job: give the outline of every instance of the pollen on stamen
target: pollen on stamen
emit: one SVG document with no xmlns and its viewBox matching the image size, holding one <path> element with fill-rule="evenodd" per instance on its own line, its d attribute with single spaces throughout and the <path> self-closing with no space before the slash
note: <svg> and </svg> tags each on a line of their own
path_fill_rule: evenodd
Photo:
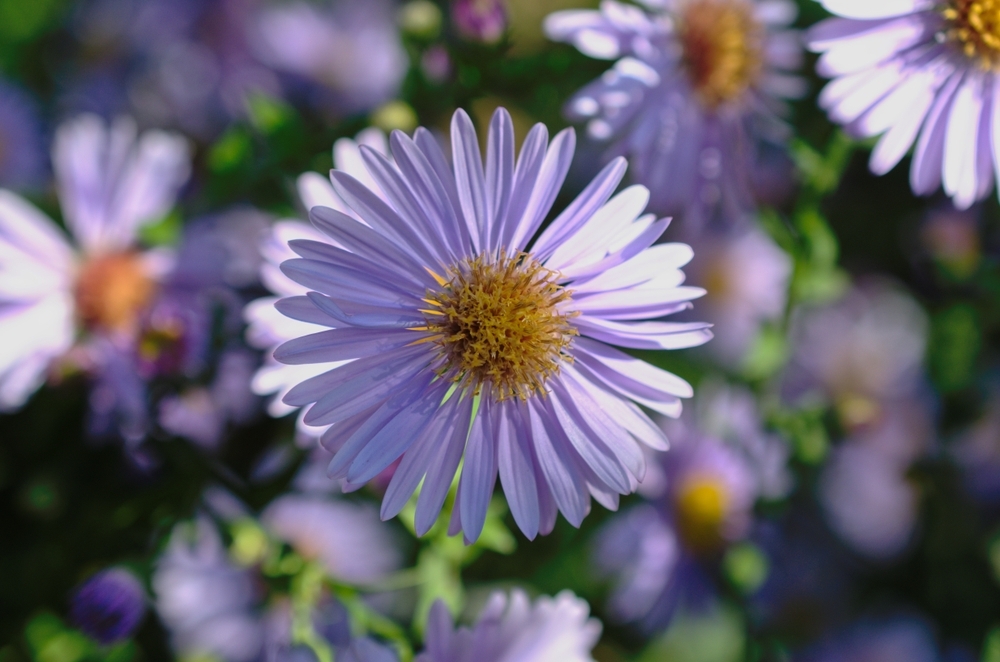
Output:
<svg viewBox="0 0 1000 662">
<path fill-rule="evenodd" d="M 966 56 L 979 62 L 982 69 L 995 71 L 1000 70 L 1000 0 L 951 0 L 942 11 L 942 15 L 949 24 L 944 33 L 946 39 L 955 42 Z"/>
<path fill-rule="evenodd" d="M 443 285 L 439 291 L 428 293 L 425 299 L 432 307 L 424 310 L 426 325 L 417 329 L 431 334 L 421 342 L 434 342 L 439 346 L 443 362 L 442 375 L 479 392 L 484 383 L 490 383 L 492 396 L 500 401 L 516 397 L 523 400 L 544 392 L 547 379 L 558 373 L 561 362 L 572 360 L 567 351 L 578 332 L 569 320 L 576 314 L 564 312 L 572 293 L 557 283 L 558 274 L 547 269 L 530 256 L 522 253 L 511 256 L 502 251 L 499 256 L 485 254 L 462 262 L 449 270 L 446 278 L 434 276 Z"/>
<path fill-rule="evenodd" d="M 707 106 L 714 108 L 738 98 L 756 81 L 762 68 L 762 28 L 753 15 L 751 5 L 743 0 L 689 0 L 682 9 L 679 24 L 679 35 L 683 53 L 683 59 L 695 92 Z"/>
</svg>

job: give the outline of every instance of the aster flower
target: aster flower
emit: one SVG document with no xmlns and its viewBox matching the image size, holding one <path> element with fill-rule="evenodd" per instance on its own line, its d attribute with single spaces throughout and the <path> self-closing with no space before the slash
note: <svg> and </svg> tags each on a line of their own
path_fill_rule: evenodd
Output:
<svg viewBox="0 0 1000 662">
<path fill-rule="evenodd" d="M 252 42 L 260 60 L 277 70 L 291 74 L 320 86 L 323 91 L 321 102 L 348 112 L 371 109 L 393 98 L 407 70 L 407 58 L 397 30 L 392 4 L 384 0 L 349 0 L 338 2 L 315 3 L 305 2 L 277 3 L 261 6 L 253 20 Z"/>
<path fill-rule="evenodd" d="M 721 362 L 736 367 L 744 360 L 763 323 L 779 319 L 784 312 L 792 269 L 792 260 L 766 235 L 755 227 L 741 231 L 722 233 L 703 233 L 695 244 L 699 255 L 691 264 L 690 271 L 693 281 L 704 284 L 708 293 L 703 301 L 705 318 L 714 324 L 715 338 L 706 349 Z"/>
<path fill-rule="evenodd" d="M 925 196 L 941 186 L 961 210 L 990 193 L 996 176 L 997 148 L 996 75 L 1000 62 L 1000 23 L 996 19 L 997 5 L 991 0 L 903 0 L 892 2 L 868 2 L 864 0 L 823 0 L 823 6 L 837 16 L 815 26 L 809 36 L 809 47 L 822 54 L 817 65 L 819 73 L 833 79 L 822 92 L 819 103 L 835 121 L 857 136 L 882 136 L 871 154 L 870 167 L 875 174 L 884 174 L 896 166 L 915 144 L 910 173 L 912 191 Z"/>
<path fill-rule="evenodd" d="M 109 644 L 128 638 L 142 622 L 146 611 L 146 595 L 142 584 L 134 574 L 123 568 L 111 568 L 99 572 L 89 579 L 74 593 L 70 608 L 70 618 L 76 626 L 103 644 Z"/>
<path fill-rule="evenodd" d="M 261 245 L 262 262 L 260 268 L 260 281 L 277 296 L 262 297 L 249 303 L 243 313 L 247 324 L 247 342 L 267 352 L 264 366 L 259 369 L 252 383 L 254 391 L 261 395 L 274 395 L 267 409 L 272 416 L 280 417 L 298 409 L 281 402 L 284 395 L 296 384 L 323 373 L 341 363 L 290 365 L 278 363 L 272 356 L 274 349 L 283 342 L 322 330 L 324 326 L 289 318 L 278 312 L 274 305 L 280 298 L 307 294 L 308 289 L 281 273 L 280 263 L 298 256 L 288 247 L 291 240 L 325 241 L 325 235 L 307 223 L 294 220 L 285 220 L 277 222 L 266 235 Z M 333 165 L 365 184 L 374 192 L 381 191 L 365 170 L 359 146 L 364 145 L 384 155 L 389 151 L 386 136 L 380 129 L 370 128 L 358 134 L 355 139 L 339 139 L 333 147 Z M 356 217 L 354 213 L 337 195 L 328 179 L 316 173 L 304 173 L 297 180 L 298 194 L 305 209 L 320 206 L 329 207 Z M 300 431 L 311 438 L 321 431 L 302 425 L 300 420 Z"/>
<path fill-rule="evenodd" d="M 309 651 L 292 638 L 291 605 L 287 595 L 266 593 L 267 579 L 255 564 L 246 568 L 235 561 L 240 556 L 227 549 L 209 517 L 201 516 L 197 520 L 176 525 L 164 554 L 158 559 L 152 580 L 158 614 L 169 632 L 174 650 L 183 657 L 205 655 L 228 662 L 296 659 L 296 653 Z M 274 502 L 263 513 L 262 524 L 306 559 L 318 558 L 329 568 L 331 577 L 347 582 L 374 581 L 399 564 L 391 539 L 373 511 L 348 503 L 286 494 Z M 335 659 L 371 662 L 396 659 L 391 652 L 369 639 L 353 636 L 346 609 L 324 592 L 308 610 L 314 630 L 336 653 Z M 204 496 L 223 519 L 247 521 L 251 517 L 241 502 L 216 488 Z"/>
<path fill-rule="evenodd" d="M 848 429 L 877 419 L 882 402 L 904 398 L 919 388 L 928 327 L 926 313 L 907 293 L 886 282 L 870 281 L 849 291 L 841 300 L 827 306 L 799 311 L 793 322 L 791 337 L 795 348 L 793 362 L 786 377 L 786 390 L 792 393 L 818 389 L 834 404 L 843 423 Z"/>
<path fill-rule="evenodd" d="M 326 497 L 288 494 L 278 498 L 267 507 L 261 516 L 261 523 L 278 538 L 286 541 L 304 557 L 317 559 L 323 563 L 330 577 L 352 584 L 370 584 L 383 579 L 400 565 L 401 560 L 392 535 L 379 520 L 378 514 L 373 508 Z"/>
<path fill-rule="evenodd" d="M 262 645 L 262 635 L 257 612 L 259 597 L 254 575 L 251 570 L 237 566 L 231 562 L 217 530 L 207 518 L 199 518 L 196 522 L 180 524 L 173 530 L 168 547 L 157 563 L 152 579 L 157 613 L 169 632 L 174 650 L 183 655 L 210 654 L 228 662 L 248 662 L 255 659 Z"/>
<path fill-rule="evenodd" d="M 555 660 L 562 662 L 581 662 L 594 660 L 590 654 L 600 635 L 602 625 L 594 619 L 588 618 L 589 608 L 586 602 L 566 590 L 553 598 L 543 596 L 532 603 L 524 592 L 515 589 L 508 595 L 501 592 L 493 592 L 472 628 L 455 628 L 448 610 L 440 600 L 431 609 L 426 634 L 426 649 L 416 658 L 416 662 L 499 662 L 503 661 L 544 662 Z"/>
<path fill-rule="evenodd" d="M 737 220 L 751 204 L 750 173 L 761 142 L 782 142 L 787 132 L 778 115 L 783 111 L 782 99 L 798 97 L 804 89 L 801 81 L 789 74 L 800 65 L 801 51 L 796 33 L 786 28 L 796 16 L 795 4 L 786 0 L 642 0 L 645 9 L 609 0 L 604 0 L 599 10 L 570 10 L 553 13 L 545 21 L 546 33 L 554 40 L 571 43 L 588 56 L 617 62 L 608 72 L 576 94 L 566 107 L 569 118 L 587 123 L 587 134 L 592 140 L 611 143 L 610 153 L 628 155 L 633 179 L 652 190 L 651 208 L 668 213 L 683 213 L 685 221 L 713 220 L 718 214 Z"/>
<path fill-rule="evenodd" d="M 651 466 L 641 491 L 647 501 L 611 519 L 598 533 L 592 559 L 599 574 L 612 580 L 608 611 L 618 621 L 639 623 L 644 630 L 652 632 L 668 625 L 679 607 L 698 608 L 713 603 L 716 593 L 708 568 L 729 545 L 747 538 L 753 523 L 753 508 L 758 498 L 776 499 L 785 496 L 792 486 L 787 467 L 788 445 L 763 430 L 750 392 L 709 383 L 700 391 L 691 415 L 663 423 L 674 447 Z"/>
<path fill-rule="evenodd" d="M 121 119 L 109 128 L 96 116 L 82 116 L 60 127 L 56 135 L 53 158 L 65 221 L 77 244 L 72 244 L 57 226 L 29 203 L 9 191 L 0 191 L 0 334 L 6 339 L 0 354 L 0 409 L 16 409 L 39 387 L 52 361 L 69 350 L 80 332 L 112 341 L 135 333 L 142 312 L 152 299 L 159 279 L 170 269 L 162 254 L 137 251 L 136 236 L 140 226 L 160 218 L 172 205 L 189 172 L 187 144 L 181 137 L 154 131 L 137 138 L 133 123 Z"/>
<path fill-rule="evenodd" d="M 397 515 L 423 478 L 415 522 L 421 535 L 434 524 L 460 461 L 464 462 L 451 529 L 474 541 L 480 534 L 498 473 L 516 522 L 528 538 L 552 530 L 557 508 L 576 526 L 587 513 L 590 495 L 614 509 L 619 495 L 634 491 L 645 472 L 641 444 L 665 450 L 666 438 L 635 403 L 675 417 L 692 390 L 685 381 L 610 347 L 670 349 L 699 345 L 711 337 L 706 324 L 648 321 L 687 308 L 704 290 L 680 286 L 691 251 L 685 244 L 651 246 L 668 224 L 642 212 L 649 193 L 637 185 L 611 197 L 626 169 L 622 159 L 613 162 L 528 246 L 544 220 L 569 167 L 574 145 L 571 129 L 558 134 L 549 146 L 545 126 L 535 125 L 515 162 L 512 119 L 500 108 L 490 124 L 485 171 L 470 118 L 459 110 L 452 119 L 453 172 L 430 133 L 419 128 L 414 139 L 395 131 L 390 139 L 395 164 L 371 149 L 360 150 L 366 166 L 389 202 L 343 171 L 331 171 L 334 188 L 364 222 L 327 207 L 313 207 L 309 218 L 330 238 L 323 242 L 297 240 L 288 245 L 302 257 L 282 263 L 282 272 L 311 291 L 276 304 L 286 316 L 331 328 L 280 345 L 274 356 L 283 363 L 303 364 L 351 361 L 293 387 L 283 400 L 293 406 L 308 406 L 305 424 L 332 426 L 322 437 L 327 448 L 338 448 L 328 473 L 354 487 L 365 483 L 402 456 L 382 504 L 383 519 Z"/>
<path fill-rule="evenodd" d="M 919 399 L 882 404 L 877 418 L 856 431 L 835 448 L 823 469 L 820 477 L 818 495 L 830 527 L 849 547 L 866 556 L 876 559 L 892 558 L 904 550 L 912 538 L 918 521 L 920 501 L 919 487 L 906 476 L 912 464 L 931 447 L 933 426 L 928 413 L 929 406 Z"/>
</svg>

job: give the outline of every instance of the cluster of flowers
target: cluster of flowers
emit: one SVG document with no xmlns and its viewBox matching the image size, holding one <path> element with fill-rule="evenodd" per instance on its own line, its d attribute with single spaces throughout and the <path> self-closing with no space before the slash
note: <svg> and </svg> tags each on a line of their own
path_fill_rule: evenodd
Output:
<svg viewBox="0 0 1000 662">
<path fill-rule="evenodd" d="M 918 195 L 943 190 L 959 210 L 987 197 L 1000 170 L 1000 81 L 1000 4 L 987 0 L 824 0 L 833 17 L 802 34 L 792 0 L 603 0 L 599 9 L 554 11 L 543 22 L 548 37 L 615 64 L 565 102 L 565 117 L 582 128 L 592 176 L 566 206 L 554 208 L 573 165 L 577 134 L 533 125 L 515 150 L 515 119 L 499 107 L 479 134 L 466 111 L 456 110 L 446 131 L 368 129 L 334 143 L 330 177 L 307 171 L 295 183 L 302 218 L 277 219 L 246 206 L 180 223 L 175 208 L 192 174 L 192 141 L 210 138 L 244 112 L 248 94 L 283 97 L 333 115 L 375 109 L 396 97 L 408 64 L 388 3 L 256 3 L 99 0 L 80 14 L 80 40 L 120 54 L 86 63 L 65 103 L 74 110 L 128 109 L 133 119 L 76 113 L 53 133 L 51 160 L 63 227 L 11 189 L 35 191 L 45 172 L 38 122 L 22 91 L 0 87 L 0 234 L 0 411 L 19 411 L 41 388 L 81 379 L 88 385 L 88 434 L 118 440 L 135 469 L 152 473 L 160 462 L 149 438 L 185 438 L 211 456 L 233 432 L 262 418 L 293 416 L 302 460 L 289 489 L 257 512 L 218 486 L 207 489 L 193 518 L 174 527 L 152 566 L 147 586 L 122 565 L 94 574 L 72 596 L 71 621 L 104 645 L 132 636 L 151 603 L 177 655 L 241 662 L 263 659 L 390 661 L 414 655 L 394 618 L 422 623 L 422 662 L 589 660 L 603 630 L 585 601 L 569 592 L 533 598 L 518 589 L 491 592 L 471 628 L 456 627 L 446 599 L 412 605 L 400 532 L 383 522 L 399 516 L 416 536 L 458 536 L 472 549 L 489 535 L 498 477 L 513 522 L 528 541 L 554 531 L 559 515 L 579 529 L 596 503 L 617 513 L 597 526 L 588 543 L 588 568 L 610 588 L 602 613 L 647 635 L 663 632 L 684 612 L 716 612 L 733 586 L 768 620 L 811 605 L 830 623 L 842 622 L 853 558 L 889 563 L 912 545 L 919 528 L 920 492 L 909 474 L 916 463 L 943 451 L 935 432 L 936 397 L 923 368 L 929 323 L 922 307 L 897 283 L 873 276 L 809 301 L 792 297 L 798 263 L 757 220 L 759 206 L 785 202 L 793 189 L 786 102 L 804 97 L 803 46 L 820 54 L 818 72 L 832 79 L 818 103 L 853 137 L 882 136 L 871 153 L 871 171 L 886 174 L 914 147 L 910 184 Z M 836 643 L 813 648 L 809 659 L 937 659 L 936 643 L 920 616 L 857 623 Z M 1000 494 L 999 404 L 950 448 L 974 496 L 988 501 Z M 507 17 L 500 3 L 455 0 L 451 20 L 467 40 L 502 43 Z M 925 238 L 936 258 L 961 271 L 970 259 L 968 224 L 951 211 L 929 221 Z M 637 356 L 703 346 L 698 386 Z M 799 465 L 811 466 L 820 513 L 794 506 Z M 784 344 L 771 371 L 745 380 L 775 333 Z M 280 446 L 253 469 L 263 481 L 291 467 Z M 426 77 L 449 75 L 434 45 L 417 58 Z M 439 8 L 416 0 L 403 9 L 414 30 Z M 811 410 L 816 430 L 832 428 L 838 441 L 800 431 Z M 381 509 L 346 495 L 366 488 L 382 496 Z"/>
</svg>

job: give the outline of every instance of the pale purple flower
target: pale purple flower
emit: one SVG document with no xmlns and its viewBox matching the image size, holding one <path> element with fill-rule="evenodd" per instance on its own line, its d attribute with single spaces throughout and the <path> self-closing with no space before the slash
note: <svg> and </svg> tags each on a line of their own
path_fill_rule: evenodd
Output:
<svg viewBox="0 0 1000 662">
<path fill-rule="evenodd" d="M 416 662 L 582 662 L 592 661 L 591 651 L 599 639 L 602 627 L 596 619 L 589 618 L 589 605 L 568 591 L 563 591 L 554 598 L 543 596 L 531 601 L 523 591 L 515 589 L 508 595 L 499 591 L 492 594 L 472 628 L 455 627 L 446 606 L 439 600 L 431 609 L 425 637 L 425 651 L 416 657 Z"/>
<path fill-rule="evenodd" d="M 26 93 L 6 82 L 0 80 L 0 186 L 9 187 L 14 189 L 35 188 L 41 183 L 45 175 L 45 155 L 42 140 L 42 129 L 35 102 Z"/>
<path fill-rule="evenodd" d="M 503 35 L 508 25 L 506 8 L 503 0 L 451 0 L 451 20 L 460 35 L 469 40 L 490 44 L 498 42 Z"/>
<path fill-rule="evenodd" d="M 260 594 L 254 574 L 250 569 L 238 567 L 232 562 L 217 530 L 207 517 L 175 526 L 166 550 L 157 562 L 152 579 L 157 613 L 170 634 L 172 646 L 177 653 L 187 656 L 211 655 L 227 662 L 247 662 L 256 659 L 263 642 L 259 610 Z"/>
<path fill-rule="evenodd" d="M 336 0 L 332 2 L 315 3 L 300 1 L 295 2 L 264 4 L 255 17 L 253 44 L 260 59 L 277 70 L 289 73 L 320 86 L 325 96 L 320 102 L 350 112 L 371 109 L 393 98 L 409 66 L 396 25 L 392 4 L 386 0 Z"/>
<path fill-rule="evenodd" d="M 730 233 L 702 233 L 694 243 L 698 256 L 689 267 L 691 279 L 703 285 L 708 293 L 703 301 L 705 319 L 714 324 L 715 338 L 707 347 L 708 351 L 726 365 L 737 366 L 743 361 L 763 324 L 780 319 L 784 312 L 792 269 L 792 259 L 765 234 L 756 228 Z"/>
<path fill-rule="evenodd" d="M 243 313 L 248 325 L 246 337 L 249 343 L 267 352 L 264 366 L 259 369 L 253 380 L 253 390 L 260 395 L 274 395 L 268 406 L 269 413 L 278 418 L 299 409 L 282 403 L 283 396 L 295 385 L 324 372 L 342 363 L 289 365 L 279 363 L 272 358 L 273 350 L 283 342 L 322 330 L 323 326 L 286 317 L 273 307 L 280 298 L 307 294 L 309 289 L 281 273 L 280 263 L 298 256 L 289 248 L 289 241 L 296 240 L 326 241 L 325 235 L 307 223 L 294 220 L 284 220 L 276 223 L 265 237 L 261 247 L 260 280 L 275 296 L 263 297 L 249 303 Z M 371 190 L 379 191 L 377 184 L 369 176 L 362 161 L 360 146 L 365 145 L 384 155 L 389 151 L 386 136 L 379 129 L 369 128 L 358 134 L 355 139 L 339 139 L 333 147 L 333 166 L 366 183 Z M 298 193 L 305 210 L 320 205 L 354 216 L 354 212 L 338 197 L 328 178 L 315 173 L 304 173 L 297 180 Z M 306 427 L 300 420 L 300 431 L 309 438 L 318 435 L 322 429 Z"/>
<path fill-rule="evenodd" d="M 823 307 L 800 310 L 793 324 L 792 339 L 795 346 L 794 360 L 787 379 L 788 387 L 793 390 L 819 389 L 836 407 L 846 427 L 863 424 L 877 417 L 881 401 L 901 398 L 913 392 L 920 384 L 928 325 L 926 313 L 906 292 L 886 282 L 872 281 L 850 290 L 841 300 Z"/>
<path fill-rule="evenodd" d="M 920 401 L 904 401 L 883 405 L 877 421 L 869 423 L 835 448 L 823 469 L 819 483 L 819 497 L 828 523 L 835 533 L 850 547 L 863 555 L 876 559 L 892 558 L 904 550 L 912 539 L 919 515 L 919 487 L 906 476 L 913 462 L 926 452 L 931 443 L 932 425 L 925 403 Z"/>
<path fill-rule="evenodd" d="M 223 353 L 218 362 L 215 379 L 206 386 L 192 386 L 179 393 L 166 396 L 159 402 L 159 424 L 166 432 L 189 439 L 204 449 L 212 451 L 217 450 L 221 443 L 228 425 L 246 423 L 258 410 L 258 398 L 250 391 L 250 382 L 258 363 L 246 350 L 232 349 Z"/>
<path fill-rule="evenodd" d="M 103 644 L 110 644 L 129 637 L 138 627 L 146 614 L 146 594 L 141 582 L 133 573 L 123 568 L 117 567 L 101 571 L 90 578 L 74 593 L 70 607 L 70 618 L 76 626 Z"/>
<path fill-rule="evenodd" d="M 871 155 L 870 168 L 875 174 L 884 174 L 896 166 L 915 144 L 909 179 L 914 193 L 928 195 L 942 186 L 960 210 L 987 196 L 993 187 L 998 156 L 1000 85 L 996 75 L 1000 62 L 1000 29 L 995 19 L 982 17 L 982 3 L 963 0 L 898 0 L 875 2 L 864 0 L 823 0 L 823 6 L 838 17 L 816 25 L 809 34 L 809 48 L 822 54 L 817 65 L 819 73 L 832 79 L 818 99 L 833 121 L 844 125 L 851 134 L 865 137 L 882 135 Z"/>
<path fill-rule="evenodd" d="M 531 243 L 548 213 L 569 166 L 575 142 L 571 129 L 558 134 L 549 146 L 545 126 L 535 125 L 515 162 L 513 128 L 509 114 L 500 108 L 490 123 L 485 169 L 470 118 L 457 110 L 452 123 L 453 171 L 429 131 L 418 129 L 413 140 L 397 130 L 391 137 L 393 162 L 367 148 L 360 149 L 365 165 L 389 202 L 343 171 L 331 171 L 334 188 L 363 221 L 324 206 L 313 207 L 309 217 L 330 238 L 323 242 L 295 240 L 289 246 L 302 257 L 282 263 L 282 272 L 313 292 L 280 300 L 277 306 L 286 316 L 331 328 L 287 342 L 274 351 L 279 362 L 301 364 L 351 361 L 297 385 L 283 397 L 286 404 L 307 407 L 306 424 L 332 427 L 322 436 L 328 448 L 338 448 L 328 474 L 357 487 L 402 457 L 381 506 L 384 519 L 398 514 L 423 479 L 414 522 L 421 535 L 435 523 L 460 461 L 464 462 L 451 527 L 473 541 L 480 535 L 498 473 L 516 522 L 529 538 L 553 528 L 557 510 L 577 527 L 588 512 L 591 495 L 608 508 L 616 508 L 619 495 L 634 492 L 646 469 L 641 444 L 663 450 L 667 440 L 636 403 L 667 415 L 680 415 L 681 399 L 693 393 L 686 382 L 609 346 L 669 350 L 698 345 L 711 338 L 706 324 L 650 321 L 687 308 L 704 290 L 681 286 L 691 249 L 682 243 L 651 246 L 668 224 L 642 212 L 649 192 L 637 185 L 611 197 L 625 171 L 624 159 L 615 160 Z"/>
<path fill-rule="evenodd" d="M 666 627 L 681 604 L 691 609 L 709 604 L 716 592 L 703 563 L 732 542 L 745 538 L 750 530 L 753 506 L 758 496 L 752 468 L 738 450 L 731 445 L 695 431 L 673 435 L 674 448 L 663 456 L 664 479 L 660 493 L 646 495 L 650 503 L 637 506 L 611 519 L 599 532 L 594 551 L 594 562 L 599 574 L 612 578 L 613 586 L 608 607 L 613 617 L 620 621 L 637 621 L 649 632 Z"/>
<path fill-rule="evenodd" d="M 766 430 L 753 393 L 744 387 L 732 386 L 706 378 L 695 404 L 693 414 L 694 424 L 682 419 L 676 422 L 665 422 L 668 435 L 685 437 L 702 433 L 725 442 L 739 454 L 753 476 L 755 494 L 760 498 L 775 500 L 787 496 L 793 487 L 793 479 L 788 467 L 791 451 L 788 443 L 775 434 Z"/>
<path fill-rule="evenodd" d="M 142 311 L 152 298 L 158 280 L 168 272 L 171 260 L 158 251 L 137 251 L 137 231 L 145 224 L 159 219 L 172 205 L 189 172 L 188 146 L 181 137 L 152 130 L 138 137 L 134 125 L 124 118 L 107 127 L 97 116 L 81 116 L 61 126 L 56 135 L 53 157 L 63 215 L 75 242 L 71 243 L 55 223 L 26 201 L 9 191 L 0 191 L 0 334 L 6 339 L 0 354 L 0 409 L 16 409 L 40 386 L 52 361 L 71 348 L 80 330 L 112 340 L 135 333 Z"/>
<path fill-rule="evenodd" d="M 261 516 L 261 523 L 278 538 L 286 541 L 303 557 L 320 561 L 333 579 L 352 584 L 373 584 L 383 579 L 400 566 L 401 558 L 393 535 L 379 519 L 377 511 L 372 507 L 322 496 L 289 494 L 278 498 L 267 507 Z"/>
<path fill-rule="evenodd" d="M 668 213 L 682 213 L 688 225 L 722 217 L 738 220 L 751 204 L 750 177 L 763 142 L 783 142 L 788 130 L 779 117 L 784 111 L 783 100 L 800 96 L 805 86 L 792 73 L 799 67 L 802 56 L 798 33 L 787 29 L 796 16 L 795 4 L 786 0 L 641 0 L 646 9 L 609 0 L 603 0 L 599 10 L 567 10 L 548 16 L 544 28 L 551 39 L 571 43 L 588 56 L 617 62 L 603 76 L 578 92 L 566 107 L 570 119 L 587 122 L 587 134 L 592 140 L 611 143 L 610 153 L 628 155 L 633 179 L 652 190 L 651 208 Z"/>
</svg>

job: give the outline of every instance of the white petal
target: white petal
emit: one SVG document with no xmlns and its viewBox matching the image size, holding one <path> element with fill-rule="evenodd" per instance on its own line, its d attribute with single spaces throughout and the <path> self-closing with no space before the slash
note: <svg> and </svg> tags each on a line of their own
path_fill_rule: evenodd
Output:
<svg viewBox="0 0 1000 662">
<path fill-rule="evenodd" d="M 822 6 L 832 13 L 846 18 L 865 19 L 874 19 L 898 16 L 931 9 L 935 6 L 935 0 L 822 0 Z"/>
</svg>

